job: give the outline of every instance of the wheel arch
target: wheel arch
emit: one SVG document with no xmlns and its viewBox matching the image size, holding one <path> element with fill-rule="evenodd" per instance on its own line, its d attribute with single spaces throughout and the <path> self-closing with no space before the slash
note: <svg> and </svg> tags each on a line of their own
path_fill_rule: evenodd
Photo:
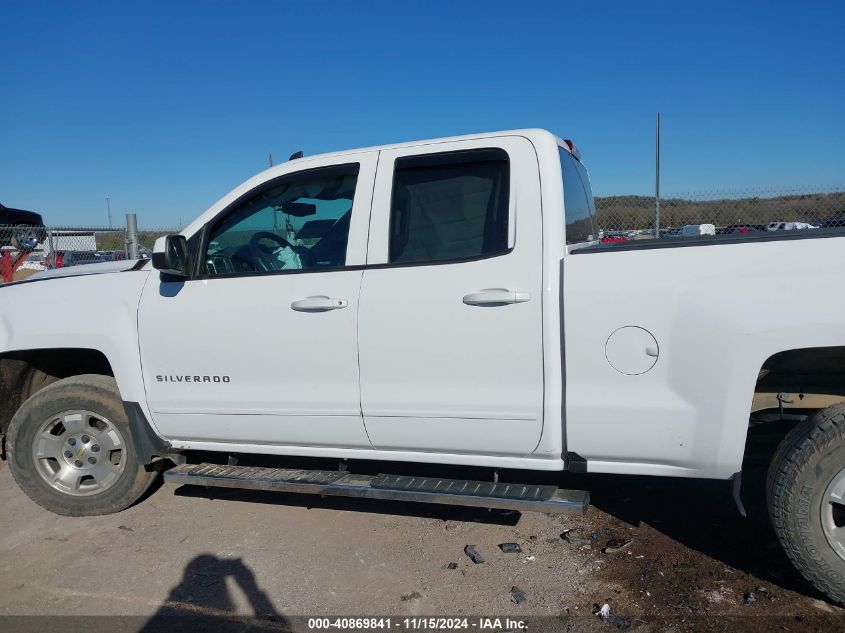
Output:
<svg viewBox="0 0 845 633">
<path fill-rule="evenodd" d="M 769 354 L 759 367 L 754 385 L 749 413 L 751 421 L 746 430 L 742 462 L 744 466 L 767 466 L 778 446 L 801 417 L 845 401 L 845 346 L 829 345 L 786 349 Z"/>
<path fill-rule="evenodd" d="M 785 350 L 775 353 L 768 357 L 761 367 L 755 387 L 755 393 L 766 392 L 786 392 L 837 395 L 845 394 L 845 346 L 826 346 L 824 347 L 809 347 Z"/>
<path fill-rule="evenodd" d="M 7 431 L 10 420 L 23 403 L 34 394 L 60 379 L 83 374 L 96 374 L 114 377 L 115 375 L 111 362 L 101 350 L 88 348 L 43 348 L 0 352 L 0 436 Z"/>
</svg>

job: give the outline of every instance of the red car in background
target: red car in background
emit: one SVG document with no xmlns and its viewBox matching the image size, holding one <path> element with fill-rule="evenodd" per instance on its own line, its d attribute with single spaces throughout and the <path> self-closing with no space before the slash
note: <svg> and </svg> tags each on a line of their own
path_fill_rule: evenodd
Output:
<svg viewBox="0 0 845 633">
<path fill-rule="evenodd" d="M 44 259 L 45 266 L 50 269 L 95 263 L 109 260 L 98 253 L 93 251 L 57 250 L 48 254 Z"/>
<path fill-rule="evenodd" d="M 615 243 L 626 242 L 630 241 L 628 237 L 624 236 L 607 236 L 600 239 L 600 243 L 603 244 Z"/>
</svg>

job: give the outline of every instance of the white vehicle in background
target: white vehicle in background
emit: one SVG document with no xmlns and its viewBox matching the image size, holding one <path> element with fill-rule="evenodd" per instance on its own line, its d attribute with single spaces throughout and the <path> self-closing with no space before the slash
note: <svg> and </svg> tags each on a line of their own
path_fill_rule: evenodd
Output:
<svg viewBox="0 0 845 633">
<path fill-rule="evenodd" d="M 768 224 L 766 230 L 768 231 L 791 230 L 796 230 L 818 228 L 812 224 L 804 222 L 785 222 L 781 221 L 779 222 L 772 222 Z"/>
<path fill-rule="evenodd" d="M 645 239 L 600 246 L 588 176 L 573 145 L 543 130 L 518 130 L 375 147 L 301 158 L 268 169 L 231 191 L 179 234 L 158 239 L 151 261 L 118 261 L 44 272 L 0 289 L 0 423 L 15 480 L 33 500 L 55 513 L 76 516 L 118 512 L 138 500 L 161 468 L 170 482 L 560 512 L 585 512 L 588 492 L 556 488 L 561 471 L 729 479 L 737 505 L 754 394 L 845 394 L 845 299 L 839 289 L 845 276 L 845 235 L 834 232 L 731 235 L 707 240 Z M 789 556 L 808 579 L 834 599 L 845 602 L 845 406 L 835 405 L 804 417 L 784 438 L 769 468 L 767 496 L 772 523 Z M 486 482 L 439 477 L 390 475 L 391 463 L 400 462 L 486 467 Z M 784 278 L 800 279 L 807 304 L 782 291 Z M 322 458 L 320 469 L 291 468 L 291 457 Z M 552 485 L 523 484 L 526 471 L 546 471 Z M 384 473 L 367 473 L 364 463 L 385 462 Z M 498 481 L 499 470 L 508 468 L 510 484 Z"/>
<path fill-rule="evenodd" d="M 42 271 L 46 269 L 45 260 L 45 255 L 43 252 L 33 251 L 27 257 L 25 262 L 19 267 L 22 269 Z"/>
<path fill-rule="evenodd" d="M 686 237 L 712 235 L 716 235 L 716 228 L 714 224 L 704 223 L 700 224 L 686 225 L 681 228 L 681 236 Z"/>
</svg>

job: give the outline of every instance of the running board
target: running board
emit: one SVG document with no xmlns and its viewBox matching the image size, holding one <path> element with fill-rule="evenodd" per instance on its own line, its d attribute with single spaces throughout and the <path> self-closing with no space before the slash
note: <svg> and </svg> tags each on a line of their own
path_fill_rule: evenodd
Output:
<svg viewBox="0 0 845 633">
<path fill-rule="evenodd" d="M 167 483 L 312 494 L 469 506 L 525 511 L 585 514 L 589 503 L 589 493 L 585 491 L 559 489 L 552 485 L 526 485 L 380 474 L 376 476 L 353 474 L 341 471 L 300 470 L 205 464 L 185 464 L 166 471 L 164 477 Z"/>
</svg>

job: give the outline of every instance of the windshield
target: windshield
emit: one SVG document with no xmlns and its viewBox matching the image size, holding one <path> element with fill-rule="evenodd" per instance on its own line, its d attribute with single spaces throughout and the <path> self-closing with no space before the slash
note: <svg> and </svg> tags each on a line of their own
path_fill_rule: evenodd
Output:
<svg viewBox="0 0 845 633">
<path fill-rule="evenodd" d="M 598 239 L 598 235 L 595 206 L 587 172 L 581 162 L 574 158 L 566 149 L 559 147 L 559 151 L 563 181 L 565 220 L 566 243 L 571 244 L 592 241 Z"/>
</svg>

